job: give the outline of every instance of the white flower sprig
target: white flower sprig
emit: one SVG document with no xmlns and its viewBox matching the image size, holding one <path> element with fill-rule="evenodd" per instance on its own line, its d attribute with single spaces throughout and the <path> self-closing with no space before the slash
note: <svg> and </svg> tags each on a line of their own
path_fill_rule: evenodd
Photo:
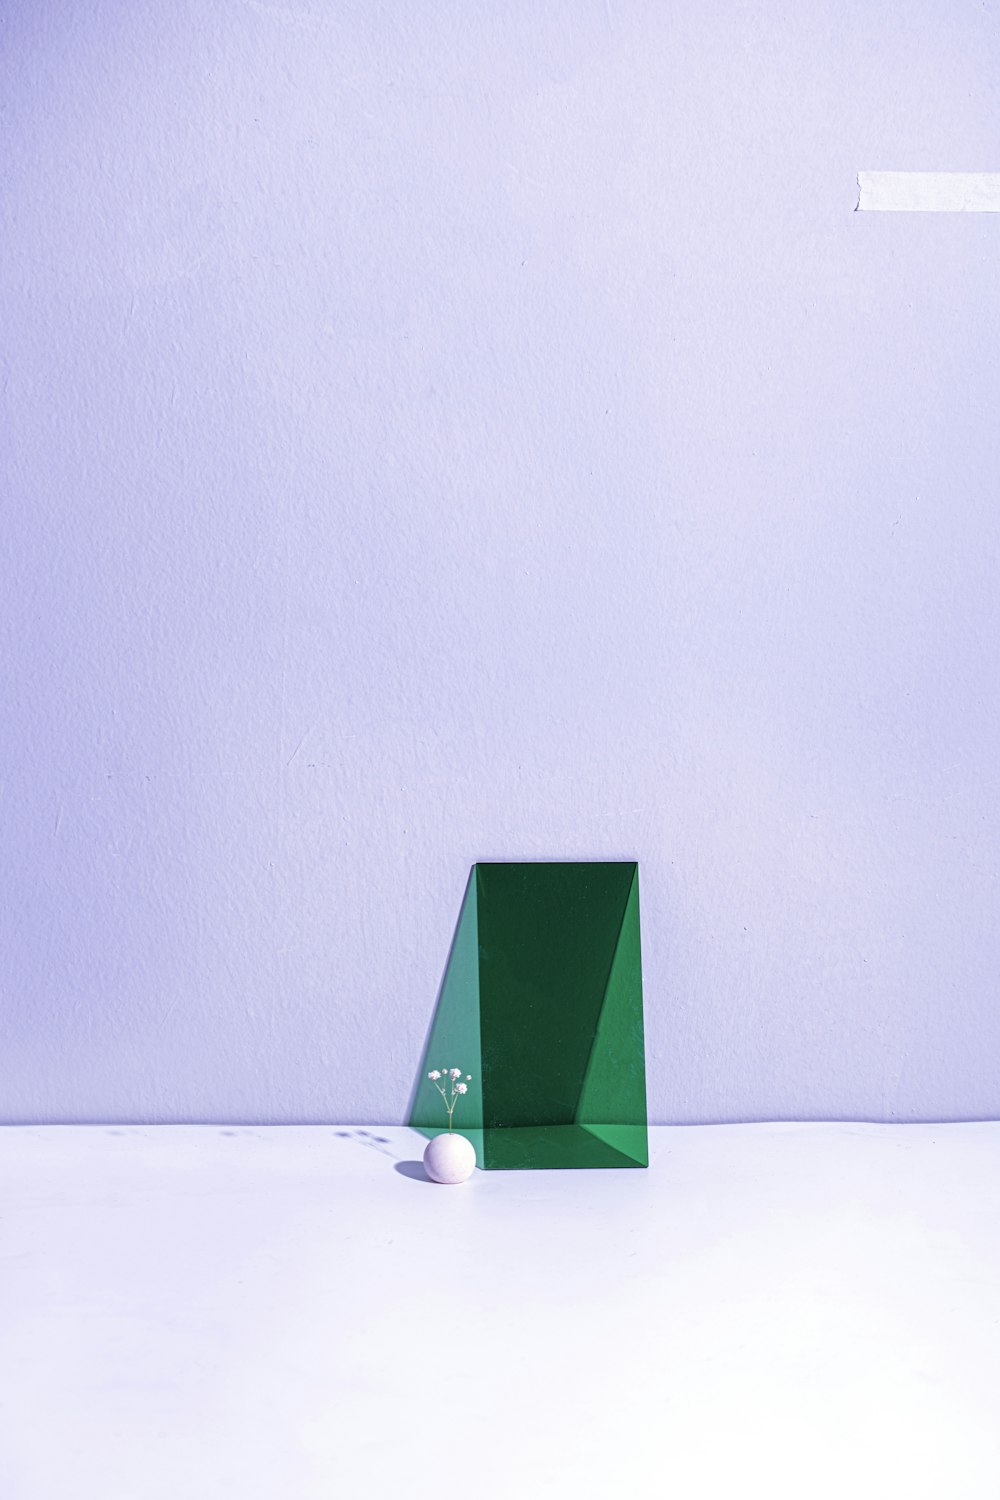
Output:
<svg viewBox="0 0 1000 1500">
<path fill-rule="evenodd" d="M 465 1081 L 460 1081 L 462 1077 L 462 1069 L 454 1068 L 434 1069 L 428 1073 L 428 1077 L 442 1097 L 448 1114 L 449 1132 L 453 1128 L 452 1117 L 459 1096 L 465 1095 L 468 1091 L 468 1084 L 471 1080 L 471 1075 L 465 1075 Z"/>
</svg>

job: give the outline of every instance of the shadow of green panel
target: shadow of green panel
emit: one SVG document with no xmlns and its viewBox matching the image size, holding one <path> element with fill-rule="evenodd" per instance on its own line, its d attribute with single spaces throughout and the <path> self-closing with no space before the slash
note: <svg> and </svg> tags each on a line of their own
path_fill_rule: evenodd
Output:
<svg viewBox="0 0 1000 1500">
<path fill-rule="evenodd" d="M 474 1075 L 469 1096 L 459 1102 L 454 1125 L 473 1140 L 480 1165 L 488 1169 L 644 1167 L 648 1163 L 638 881 L 636 862 L 567 862 L 563 863 L 479 864 L 473 868 L 415 1095 L 410 1123 L 427 1134 L 436 1134 L 446 1123 L 441 1100 L 425 1077 L 429 1068 L 459 1065 Z"/>
</svg>

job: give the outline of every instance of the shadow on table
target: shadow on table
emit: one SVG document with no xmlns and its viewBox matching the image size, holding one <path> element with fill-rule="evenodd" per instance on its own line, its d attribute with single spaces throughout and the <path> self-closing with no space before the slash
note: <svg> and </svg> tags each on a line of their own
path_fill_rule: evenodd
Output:
<svg viewBox="0 0 1000 1500">
<path fill-rule="evenodd" d="M 333 1132 L 338 1138 L 354 1141 L 359 1144 L 375 1150 L 384 1155 L 395 1158 L 395 1152 L 386 1148 L 391 1146 L 391 1141 L 387 1138 L 364 1129 L 338 1129 Z"/>
<path fill-rule="evenodd" d="M 347 1129 L 341 1128 L 333 1132 L 340 1139 L 353 1141 L 394 1159 L 394 1170 L 401 1175 L 416 1181 L 427 1182 L 431 1181 L 425 1170 L 421 1160 L 399 1160 L 392 1149 L 387 1149 L 393 1144 L 390 1139 L 364 1129 Z"/>
<path fill-rule="evenodd" d="M 431 1181 L 427 1174 L 422 1161 L 418 1160 L 396 1161 L 393 1171 L 413 1180 L 427 1183 Z"/>
</svg>

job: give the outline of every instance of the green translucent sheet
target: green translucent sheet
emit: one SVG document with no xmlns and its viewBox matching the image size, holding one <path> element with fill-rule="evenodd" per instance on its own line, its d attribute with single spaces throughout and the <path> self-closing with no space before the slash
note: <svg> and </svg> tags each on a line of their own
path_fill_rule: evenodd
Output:
<svg viewBox="0 0 1000 1500">
<path fill-rule="evenodd" d="M 416 1091 L 409 1124 L 431 1136 L 448 1126 L 443 1104 L 426 1074 L 429 1069 L 459 1066 L 474 1079 L 455 1109 L 454 1126 L 473 1141 L 480 1166 L 487 1168 L 641 1167 L 648 1164 L 637 864 L 633 862 L 476 864 L 470 877 Z"/>
</svg>

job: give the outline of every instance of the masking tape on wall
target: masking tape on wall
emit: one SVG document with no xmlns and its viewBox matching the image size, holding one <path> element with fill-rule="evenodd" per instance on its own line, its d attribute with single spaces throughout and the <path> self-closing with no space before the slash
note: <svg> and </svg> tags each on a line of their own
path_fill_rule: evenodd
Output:
<svg viewBox="0 0 1000 1500">
<path fill-rule="evenodd" d="M 945 211 L 1000 212 L 1000 172 L 924 172 L 860 171 L 858 175 L 859 197 L 857 209 L 873 211 Z"/>
</svg>

